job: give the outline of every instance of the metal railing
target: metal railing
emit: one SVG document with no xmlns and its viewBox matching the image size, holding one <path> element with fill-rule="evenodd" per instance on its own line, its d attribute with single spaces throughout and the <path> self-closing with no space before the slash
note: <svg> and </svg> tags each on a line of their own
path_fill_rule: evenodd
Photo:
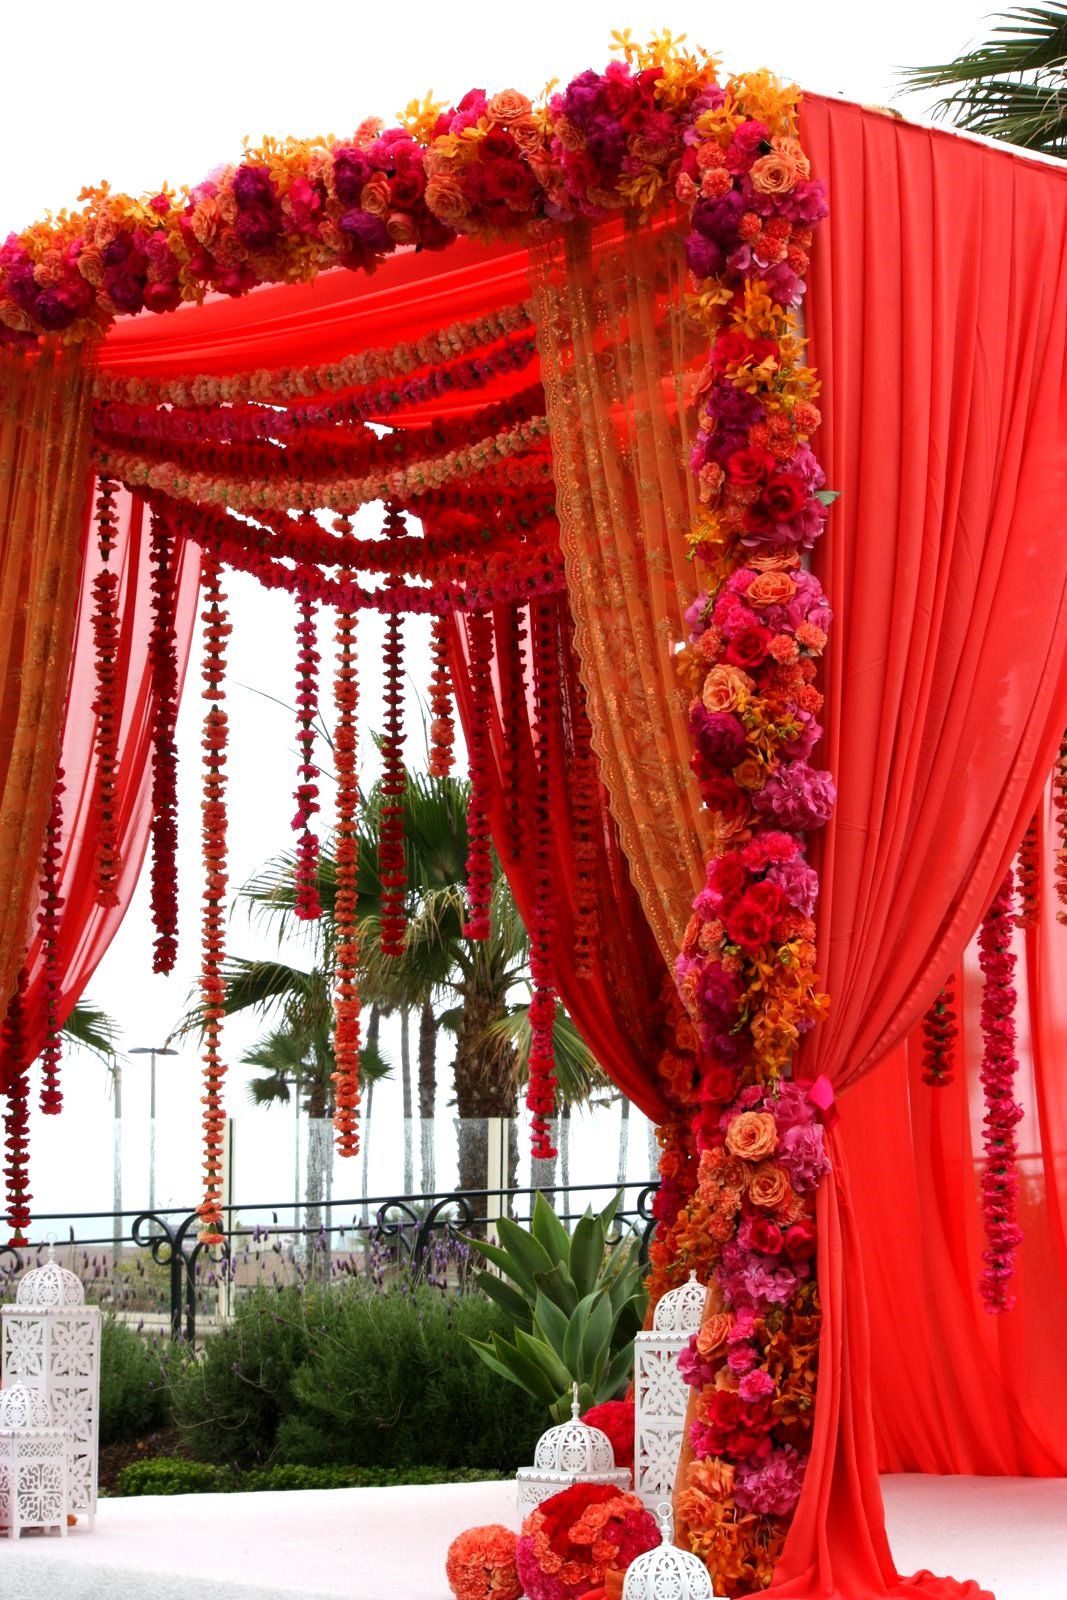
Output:
<svg viewBox="0 0 1067 1600">
<path fill-rule="evenodd" d="M 194 1342 L 205 1290 L 214 1292 L 215 1316 L 225 1318 L 242 1286 L 235 1282 L 238 1255 L 251 1250 L 280 1252 L 288 1240 L 294 1261 L 299 1251 L 319 1269 L 314 1276 L 327 1283 L 340 1246 L 344 1277 L 359 1272 L 382 1277 L 389 1268 L 403 1268 L 415 1276 L 424 1274 L 435 1256 L 463 1250 L 462 1237 L 475 1231 L 485 1233 L 502 1216 L 528 1224 L 537 1192 L 549 1192 L 559 1218 L 569 1229 L 591 1202 L 604 1204 L 616 1192 L 623 1198 L 616 1214 L 616 1233 L 632 1232 L 644 1262 L 655 1226 L 652 1205 L 657 1183 L 553 1185 L 550 1191 L 527 1188 L 460 1190 L 441 1193 L 303 1202 L 299 1209 L 318 1218 L 302 1224 L 292 1201 L 223 1206 L 223 1243 L 210 1247 L 198 1239 L 199 1218 L 195 1210 L 174 1208 L 141 1211 L 68 1213 L 37 1217 L 33 1226 L 40 1242 L 0 1246 L 0 1284 L 14 1280 L 56 1237 L 45 1226 L 51 1222 L 68 1223 L 69 1238 L 64 1248 L 74 1252 L 130 1244 L 145 1252 L 165 1274 L 164 1300 L 168 1307 L 170 1337 Z M 111 1226 L 98 1236 L 80 1237 L 73 1225 L 83 1221 Z M 293 1223 L 278 1222 L 279 1213 L 295 1211 Z M 247 1220 L 269 1214 L 271 1223 Z M 128 1234 L 116 1225 L 131 1219 Z M 112 1275 L 119 1264 L 110 1260 Z"/>
</svg>

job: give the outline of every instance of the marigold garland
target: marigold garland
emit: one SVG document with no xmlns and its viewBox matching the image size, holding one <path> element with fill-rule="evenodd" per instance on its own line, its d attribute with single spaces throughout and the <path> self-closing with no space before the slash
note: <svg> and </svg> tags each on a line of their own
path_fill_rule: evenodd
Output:
<svg viewBox="0 0 1067 1600">
<path fill-rule="evenodd" d="M 314 760 L 315 723 L 318 715 L 317 673 L 320 657 L 317 647 L 316 609 L 305 593 L 298 601 L 298 618 L 296 626 L 297 662 L 296 706 L 298 762 L 298 781 L 295 795 L 296 809 L 291 826 L 298 835 L 294 880 L 295 886 L 295 915 L 302 920 L 316 920 L 322 915 L 318 888 L 319 840 L 308 824 L 319 809 L 318 768 Z"/>
<path fill-rule="evenodd" d="M 379 876 L 381 885 L 380 940 L 382 953 L 398 958 L 404 951 L 407 921 L 406 910 L 407 872 L 404 817 L 407 774 L 404 753 L 403 684 L 404 640 L 400 614 L 395 612 L 388 616 L 383 650 L 385 715 L 381 752 L 383 767 L 381 782 L 382 799 L 379 832 Z M 400 535 L 404 526 L 399 512 L 391 509 L 386 518 L 386 536 Z"/>
<path fill-rule="evenodd" d="M 943 986 L 925 1014 L 922 1023 L 923 1043 L 923 1082 L 930 1087 L 945 1087 L 953 1081 L 955 1062 L 955 1043 L 959 1033 L 955 1003 L 955 980 L 951 977 Z"/>
<path fill-rule="evenodd" d="M 165 974 L 173 970 L 178 952 L 177 825 L 177 754 L 176 733 L 179 691 L 176 628 L 177 545 L 171 542 L 163 516 L 152 515 L 150 541 L 152 604 L 152 625 L 148 644 L 153 696 L 153 723 L 152 727 L 151 906 L 155 932 L 153 972 Z"/>
<path fill-rule="evenodd" d="M 444 618 L 435 617 L 431 626 L 431 652 L 433 664 L 430 687 L 430 731 L 429 772 L 433 777 L 446 777 L 454 766 L 454 727 L 451 674 L 449 662 L 447 625 Z"/>
<path fill-rule="evenodd" d="M 1058 902 L 1057 922 L 1067 923 L 1067 731 L 1061 741 L 1053 776 L 1053 800 L 1058 844 L 1055 856 L 1055 879 Z"/>
<path fill-rule="evenodd" d="M 32 1220 L 29 1202 L 32 1198 L 28 1188 L 29 1139 L 29 1064 L 25 1061 L 24 1006 L 28 982 L 28 971 L 22 966 L 7 1007 L 0 1036 L 0 1046 L 6 1066 L 7 1100 L 4 1116 L 6 1204 L 7 1220 L 11 1231 L 8 1243 L 13 1246 L 26 1246 L 26 1233 Z"/>
<path fill-rule="evenodd" d="M 207 558 L 202 567 L 204 654 L 202 673 L 205 710 L 201 745 L 203 752 L 202 850 L 205 878 L 202 898 L 200 995 L 203 1026 L 203 1069 L 204 1197 L 197 1210 L 201 1221 L 199 1240 L 206 1245 L 221 1243 L 225 1115 L 222 1100 L 225 1066 L 221 1052 L 221 1026 L 224 1015 L 225 904 L 228 884 L 226 782 L 228 719 L 224 703 L 227 640 L 231 632 L 217 563 Z"/>
<path fill-rule="evenodd" d="M 491 670 L 494 650 L 492 617 L 480 612 L 470 616 L 468 628 L 469 658 L 468 669 L 472 701 L 472 718 L 468 748 L 470 791 L 467 812 L 467 832 L 468 838 L 465 937 L 474 940 L 488 940 L 490 933 L 490 900 L 492 876 L 491 848 L 488 815 L 489 754 L 488 731 L 492 700 Z"/>
<path fill-rule="evenodd" d="M 526 608 L 517 607 L 511 612 L 510 626 L 505 629 L 501 641 L 500 666 L 503 732 L 503 746 L 501 759 L 503 799 L 506 810 L 506 832 L 508 848 L 513 858 L 518 859 L 522 853 L 525 834 L 524 750 L 528 744 L 525 663 L 525 646 L 528 635 Z"/>
<path fill-rule="evenodd" d="M 994 1314 L 1010 1310 L 1016 1301 L 1008 1287 L 1014 1272 L 1017 1249 L 1022 1237 L 1015 1212 L 1018 1182 L 1015 1128 L 1025 1113 L 1013 1097 L 1018 1062 L 1016 1057 L 1014 1011 L 1017 996 L 1013 983 L 1016 960 L 1012 945 L 1014 917 L 1014 877 L 1010 867 L 983 921 L 979 936 L 979 959 L 984 982 L 980 1019 L 984 1043 L 981 1077 L 985 1101 L 984 1140 L 986 1159 L 981 1185 L 987 1247 L 982 1256 L 986 1264 L 979 1285 L 985 1309 Z"/>
<path fill-rule="evenodd" d="M 551 1125 L 555 1110 L 555 1027 L 557 1008 L 554 956 L 556 924 L 553 882 L 553 851 L 552 802 L 553 750 L 560 731 L 558 666 L 555 619 L 553 608 L 542 602 L 531 607 L 530 615 L 534 673 L 534 737 L 535 771 L 532 838 L 533 862 L 533 901 L 530 922 L 530 968 L 533 990 L 529 1011 L 531 1033 L 526 1104 L 531 1114 L 532 1156 L 545 1161 L 557 1155 L 551 1136 Z"/>
<path fill-rule="evenodd" d="M 45 1115 L 56 1115 L 62 1110 L 63 1100 L 59 1079 L 59 1070 L 62 1057 L 62 1038 L 59 1015 L 62 986 L 62 970 L 59 952 L 60 914 L 65 901 L 59 891 L 62 850 L 64 769 L 57 765 L 42 855 L 37 921 L 41 940 L 42 974 L 45 996 L 45 1040 L 41 1053 L 42 1079 L 39 1104 Z"/>
<path fill-rule="evenodd" d="M 336 669 L 334 684 L 335 719 L 333 749 L 337 785 L 334 845 L 335 871 L 334 915 L 336 935 L 334 1007 L 334 1123 L 337 1154 L 351 1158 L 359 1151 L 358 1125 L 360 1045 L 360 1000 L 357 981 L 359 950 L 357 882 L 358 878 L 358 759 L 357 724 L 358 686 L 355 613 L 340 610 L 335 623 Z"/>
<path fill-rule="evenodd" d="M 108 563 L 115 546 L 117 483 L 104 476 L 99 483 L 95 512 L 99 555 L 103 567 L 92 582 L 93 604 L 92 621 L 96 690 L 91 709 L 96 720 L 94 745 L 95 777 L 92 798 L 93 827 L 96 839 L 96 901 L 106 907 L 119 905 L 117 887 L 121 871 L 116 809 L 118 772 L 118 709 L 116 703 L 116 681 L 119 632 L 118 604 L 119 576 Z"/>
</svg>

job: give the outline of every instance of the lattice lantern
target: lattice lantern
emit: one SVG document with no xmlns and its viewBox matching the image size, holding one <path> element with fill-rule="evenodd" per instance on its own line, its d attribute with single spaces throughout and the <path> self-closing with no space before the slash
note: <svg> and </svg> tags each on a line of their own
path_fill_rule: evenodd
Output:
<svg viewBox="0 0 1067 1600">
<path fill-rule="evenodd" d="M 655 1309 L 652 1329 L 638 1334 L 635 1339 L 635 1449 L 634 1488 L 649 1510 L 672 1495 L 680 1452 L 689 1391 L 678 1367 L 678 1357 L 701 1326 L 707 1290 L 691 1271 L 688 1282 L 662 1296 Z"/>
<path fill-rule="evenodd" d="M 617 1468 L 612 1444 L 605 1432 L 579 1420 L 578 1386 L 574 1383 L 571 1420 L 546 1430 L 536 1446 L 533 1466 L 519 1468 L 517 1475 L 517 1501 L 520 1518 L 524 1518 L 544 1500 L 566 1488 L 580 1482 L 613 1485 L 624 1491 L 630 1488 L 631 1478 L 629 1470 Z"/>
<path fill-rule="evenodd" d="M 638 1555 L 627 1569 L 623 1587 L 623 1600 L 712 1600 L 714 1593 L 712 1580 L 705 1564 L 696 1556 L 674 1545 L 672 1508 L 670 1501 L 663 1501 L 657 1507 L 662 1543 L 656 1548 Z"/>
<path fill-rule="evenodd" d="M 53 1423 L 71 1437 L 68 1510 L 86 1517 L 90 1529 L 94 1525 L 97 1496 L 100 1371 L 100 1309 L 85 1304 L 83 1287 L 78 1277 L 55 1261 L 51 1245 L 47 1261 L 25 1273 L 18 1283 L 15 1304 L 2 1307 L 2 1357 L 0 1371 L 3 1385 L 23 1385 L 42 1392 L 49 1404 Z"/>
<path fill-rule="evenodd" d="M 52 1407 L 43 1391 L 20 1383 L 0 1390 L 0 1528 L 6 1529 L 9 1538 L 18 1538 L 24 1528 L 55 1530 L 66 1537 L 69 1494 L 70 1431 L 55 1424 Z"/>
</svg>

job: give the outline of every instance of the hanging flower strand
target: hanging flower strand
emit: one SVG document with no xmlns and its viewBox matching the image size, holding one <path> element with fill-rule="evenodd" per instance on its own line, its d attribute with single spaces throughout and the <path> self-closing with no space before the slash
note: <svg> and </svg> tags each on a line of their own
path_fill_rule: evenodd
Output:
<svg viewBox="0 0 1067 1600">
<path fill-rule="evenodd" d="M 299 835 L 296 854 L 295 887 L 295 915 L 302 920 L 316 920 L 322 914 L 318 888 L 319 838 L 308 825 L 319 809 L 318 768 L 314 761 L 315 722 L 318 714 L 318 667 L 320 660 L 317 644 L 315 606 L 307 593 L 300 593 L 297 630 L 297 741 L 299 754 L 298 781 L 295 795 L 296 809 L 291 826 Z"/>
<path fill-rule="evenodd" d="M 1067 923 L 1067 731 L 1061 741 L 1053 776 L 1053 797 L 1056 822 L 1057 846 L 1055 858 L 1055 877 L 1058 902 L 1057 922 Z"/>
<path fill-rule="evenodd" d="M 1014 876 L 1010 868 L 982 923 L 979 938 L 979 957 L 984 983 L 980 1018 L 984 1044 L 981 1074 L 986 1110 L 984 1119 L 986 1163 L 981 1182 L 987 1248 L 983 1254 L 986 1265 L 979 1285 L 986 1310 L 992 1313 L 1009 1311 L 1016 1300 L 1007 1290 L 1014 1271 L 1017 1248 L 1022 1236 L 1015 1213 L 1018 1184 L 1015 1128 L 1023 1116 L 1023 1109 L 1013 1098 L 1017 1069 L 1014 1014 L 1016 991 L 1013 984 L 1016 960 L 1012 947 Z"/>
<path fill-rule="evenodd" d="M 59 1019 L 62 979 L 59 950 L 60 914 L 65 901 L 59 892 L 63 819 L 62 797 L 65 791 L 63 766 L 57 766 L 50 811 L 46 827 L 39 892 L 40 904 L 37 919 L 41 940 L 43 978 L 45 993 L 45 1042 L 41 1052 L 42 1081 L 39 1104 L 43 1113 L 54 1116 L 62 1110 L 63 1099 L 59 1081 L 59 1071 L 62 1055 L 62 1038 Z"/>
<path fill-rule="evenodd" d="M 955 1061 L 955 1044 L 958 1034 L 957 1014 L 955 1010 L 955 980 L 950 976 L 925 1014 L 922 1025 L 923 1043 L 923 1082 L 932 1087 L 944 1087 L 953 1081 Z"/>
<path fill-rule="evenodd" d="M 336 937 L 334 1015 L 334 1122 L 336 1150 L 341 1157 L 355 1156 L 359 1149 L 358 1122 L 360 1049 L 360 999 L 357 984 L 359 950 L 357 885 L 358 861 L 357 809 L 358 805 L 357 753 L 357 725 L 358 685 L 356 645 L 356 614 L 341 610 L 336 619 L 337 668 L 334 683 L 335 725 L 333 751 L 337 783 L 335 841 L 335 931 Z"/>
<path fill-rule="evenodd" d="M 1019 898 L 1019 908 L 1016 925 L 1024 929 L 1036 926 L 1040 902 L 1040 881 L 1038 848 L 1039 834 L 1039 819 L 1036 814 L 1030 822 L 1019 848 L 1015 863 L 1015 872 Z"/>
<path fill-rule="evenodd" d="M 429 771 L 432 777 L 446 777 L 454 766 L 454 725 L 451 676 L 448 657 L 448 645 L 447 620 L 442 617 L 434 617 L 431 627 L 431 649 L 433 664 L 430 688 L 430 709 L 431 713 Z"/>
<path fill-rule="evenodd" d="M 467 905 L 463 936 L 472 940 L 487 940 L 490 933 L 490 905 L 492 870 L 487 800 L 489 765 L 488 731 L 492 692 L 493 626 L 490 616 L 480 612 L 471 616 L 468 627 L 469 655 L 469 675 L 472 699 L 472 718 L 468 754 L 470 789 L 467 812 Z"/>
<path fill-rule="evenodd" d="M 404 806 L 407 778 L 404 756 L 403 697 L 402 685 L 404 645 L 401 615 L 394 611 L 387 619 L 383 654 L 385 665 L 385 728 L 381 749 L 383 762 L 381 818 L 379 836 L 379 874 L 381 882 L 381 947 L 384 954 L 396 958 L 403 954 L 406 932 L 405 890 L 407 885 L 406 872 Z M 385 533 L 387 538 L 402 536 L 404 529 L 403 517 L 394 508 L 386 516 Z"/>
<path fill-rule="evenodd" d="M 225 769 L 229 722 L 224 704 L 227 641 L 231 630 L 216 562 L 206 559 L 202 570 L 204 639 L 203 698 L 206 704 L 202 740 L 203 759 L 202 850 L 205 878 L 202 905 L 201 1003 L 204 1033 L 203 1064 L 204 1199 L 197 1210 L 201 1220 L 200 1241 L 206 1244 L 221 1244 L 223 1165 L 225 1122 L 222 1095 L 225 1070 L 221 1052 L 221 1026 L 224 1010 L 225 903 L 228 885 L 226 783 Z"/>
<path fill-rule="evenodd" d="M 96 838 L 96 903 L 106 907 L 119 905 L 117 887 L 121 867 L 116 809 L 118 750 L 118 721 L 116 699 L 117 652 L 119 635 L 118 602 L 119 576 L 109 563 L 115 545 L 117 485 L 109 478 L 100 479 L 95 512 L 99 553 L 103 568 L 93 580 L 92 629 L 95 661 L 96 691 L 91 707 L 95 718 L 95 778 L 92 801 L 94 831 Z"/>
<path fill-rule="evenodd" d="M 554 912 L 552 869 L 553 834 L 551 812 L 552 743 L 558 729 L 559 692 L 554 621 L 550 607 L 543 602 L 531 607 L 531 627 L 534 656 L 534 716 L 536 772 L 533 806 L 534 894 L 530 931 L 530 967 L 534 990 L 530 1008 L 531 1040 L 526 1104 L 531 1114 L 532 1154 L 536 1159 L 552 1159 L 557 1153 L 551 1138 L 551 1125 L 555 1110 L 555 1057 L 554 1034 L 557 1008 L 553 962 Z"/>
<path fill-rule="evenodd" d="M 31 1222 L 30 1201 L 32 1197 L 28 1188 L 29 1136 L 29 1071 L 25 1061 L 24 1008 L 28 979 L 27 969 L 20 970 L 0 1031 L 0 1055 L 6 1065 L 7 1088 L 7 1105 L 4 1115 L 6 1202 L 8 1223 L 11 1231 L 8 1243 L 14 1246 L 26 1246 L 26 1232 Z"/>
<path fill-rule="evenodd" d="M 176 732 L 179 684 L 175 622 L 176 594 L 176 542 L 171 541 L 164 517 L 153 513 L 150 538 L 152 619 L 148 650 L 153 687 L 151 865 L 151 907 L 155 932 L 153 972 L 164 974 L 172 972 L 177 958 L 178 908 L 177 871 L 177 755 Z"/>
</svg>

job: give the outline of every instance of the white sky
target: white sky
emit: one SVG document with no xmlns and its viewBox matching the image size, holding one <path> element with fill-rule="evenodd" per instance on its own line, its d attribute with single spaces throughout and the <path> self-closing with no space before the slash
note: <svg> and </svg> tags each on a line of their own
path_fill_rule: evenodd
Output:
<svg viewBox="0 0 1067 1600">
<path fill-rule="evenodd" d="M 606 64 L 612 28 L 629 26 L 639 38 L 667 25 L 722 57 L 726 71 L 767 67 L 816 91 L 884 105 L 896 94 L 895 68 L 951 58 L 984 34 L 988 6 L 963 0 L 900 0 L 891 6 L 764 0 L 760 6 L 711 7 L 686 0 L 623 4 L 623 0 L 544 0 L 536 7 L 472 0 L 450 5 L 419 0 L 369 7 L 358 0 L 321 0 L 312 5 L 189 0 L 177 10 L 115 0 L 103 9 L 61 0 L 46 10 L 8 7 L 3 32 L 9 71 L 0 108 L 0 145 L 5 161 L 0 193 L 0 234 L 75 201 L 80 185 L 105 178 L 127 192 L 155 191 L 163 180 L 194 183 L 221 161 L 238 158 L 243 136 L 345 134 L 368 114 L 390 117 L 415 94 L 457 99 L 468 87 L 540 89 L 547 80 Z M 125 1046 L 160 1043 L 180 1014 L 196 969 L 196 909 L 199 892 L 197 746 L 198 695 L 188 694 L 182 716 L 181 851 L 184 935 L 179 971 L 168 980 L 151 976 L 146 880 L 88 993 L 119 1020 Z M 285 711 L 244 689 L 232 687 L 231 880 L 237 885 L 277 849 L 290 843 L 292 741 Z M 32 1178 L 37 1213 L 110 1208 L 112 1187 L 112 1116 L 102 1068 L 76 1057 L 65 1067 L 66 1111 L 58 1120 L 35 1117 Z M 233 575 L 231 680 L 292 703 L 291 603 Z M 197 1059 L 191 1048 L 160 1066 L 158 1202 L 196 1203 L 199 1170 Z M 231 1111 L 238 1117 L 236 1198 L 247 1205 L 289 1196 L 293 1185 L 291 1113 L 250 1110 L 237 1067 L 231 1079 Z M 135 1057 L 124 1070 L 124 1191 L 126 1206 L 140 1206 L 147 1196 L 147 1065 Z M 370 1175 L 371 1194 L 397 1192 L 402 1180 L 399 1084 L 379 1089 Z M 615 1178 L 618 1113 L 616 1107 L 575 1125 L 573 1177 L 590 1182 Z M 380 726 L 378 618 L 363 623 L 365 726 Z M 628 1172 L 636 1180 L 648 1174 L 644 1128 L 636 1116 Z M 455 1181 L 453 1141 L 445 1127 L 438 1140 L 438 1186 Z M 231 1062 L 259 1031 L 249 1023 L 228 1027 Z M 237 920 L 231 941 L 235 953 L 264 951 Z M 359 1161 L 336 1179 L 335 1193 L 358 1193 Z M 410 650 L 417 683 L 425 683 L 425 635 Z M 409 699 L 413 756 L 421 746 L 417 713 Z M 438 1114 L 444 1118 L 449 1085 L 442 1082 Z M 905 115 L 920 115 L 918 102 L 903 100 Z M 396 1037 L 385 1030 L 382 1043 L 396 1055 Z"/>
</svg>

